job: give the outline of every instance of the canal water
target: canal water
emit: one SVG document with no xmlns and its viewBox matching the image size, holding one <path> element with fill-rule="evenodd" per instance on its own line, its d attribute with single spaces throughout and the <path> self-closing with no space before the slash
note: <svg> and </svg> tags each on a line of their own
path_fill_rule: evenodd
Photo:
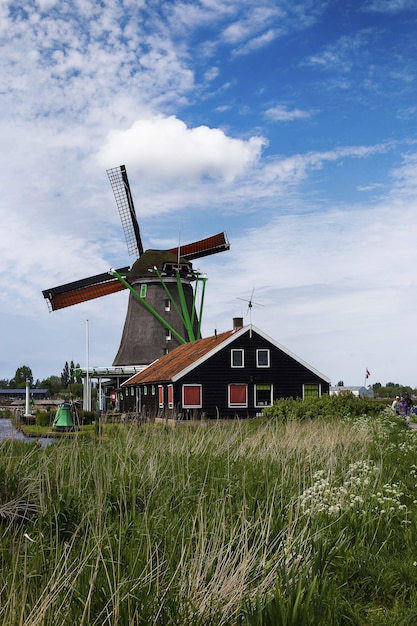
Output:
<svg viewBox="0 0 417 626">
<path fill-rule="evenodd" d="M 37 442 L 45 446 L 55 440 L 54 439 L 44 438 L 41 437 L 37 438 L 33 438 L 25 437 L 22 432 L 15 428 L 11 420 L 6 418 L 0 418 L 0 441 L 6 439 L 12 439 L 21 441 L 32 442 Z"/>
</svg>

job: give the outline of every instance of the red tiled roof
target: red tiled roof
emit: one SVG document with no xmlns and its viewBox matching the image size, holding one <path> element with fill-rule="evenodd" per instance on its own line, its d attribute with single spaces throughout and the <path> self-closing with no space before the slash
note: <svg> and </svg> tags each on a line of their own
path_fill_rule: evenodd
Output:
<svg viewBox="0 0 417 626">
<path fill-rule="evenodd" d="M 157 381 L 170 381 L 178 374 L 219 346 L 237 331 L 230 330 L 220 334 L 181 345 L 148 366 L 141 372 L 128 379 L 122 386 L 151 383 Z"/>
</svg>

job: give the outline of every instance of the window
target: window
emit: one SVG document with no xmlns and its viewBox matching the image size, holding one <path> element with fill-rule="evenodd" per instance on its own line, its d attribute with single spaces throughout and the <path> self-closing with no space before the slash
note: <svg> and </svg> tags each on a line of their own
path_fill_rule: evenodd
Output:
<svg viewBox="0 0 417 626">
<path fill-rule="evenodd" d="M 182 387 L 182 408 L 202 408 L 202 384 L 184 384 Z"/>
<path fill-rule="evenodd" d="M 235 384 L 229 384 L 228 389 L 228 405 L 230 408 L 237 407 L 248 407 L 247 394 L 247 385 L 242 383 L 237 383 Z"/>
<path fill-rule="evenodd" d="M 303 387 L 303 396 L 304 400 L 305 398 L 320 397 L 321 395 L 321 386 L 318 384 L 304 384 Z"/>
<path fill-rule="evenodd" d="M 169 328 L 165 328 L 165 337 L 167 341 L 170 340 L 171 340 L 171 332 Z"/>
<path fill-rule="evenodd" d="M 158 385 L 158 396 L 159 408 L 163 408 L 164 406 L 164 389 L 162 385 Z"/>
<path fill-rule="evenodd" d="M 255 384 L 255 407 L 263 407 L 272 405 L 272 384 Z"/>
<path fill-rule="evenodd" d="M 270 350 L 268 349 L 257 349 L 256 352 L 256 363 L 258 368 L 263 367 L 270 367 Z"/>
<path fill-rule="evenodd" d="M 171 309 L 171 303 L 169 299 L 166 299 L 164 302 L 164 308 L 166 312 L 170 311 Z"/>
<path fill-rule="evenodd" d="M 173 386 L 174 385 L 170 384 L 167 389 L 168 391 L 168 406 L 171 410 L 172 409 L 174 405 L 173 396 Z"/>
<path fill-rule="evenodd" d="M 244 366 L 244 350 L 242 349 L 232 349 L 231 352 L 231 367 L 236 368 L 243 368 Z"/>
<path fill-rule="evenodd" d="M 143 388 L 143 395 L 147 395 L 147 389 L 148 391 L 146 384 Z"/>
<path fill-rule="evenodd" d="M 140 287 L 140 298 L 146 298 L 147 290 L 147 286 L 146 284 L 142 284 Z"/>
</svg>

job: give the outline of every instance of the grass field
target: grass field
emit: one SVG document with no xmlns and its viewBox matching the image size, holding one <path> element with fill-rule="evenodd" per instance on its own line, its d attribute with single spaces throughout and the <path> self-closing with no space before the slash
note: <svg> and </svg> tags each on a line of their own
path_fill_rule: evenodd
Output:
<svg viewBox="0 0 417 626">
<path fill-rule="evenodd" d="M 58 441 L 44 448 L 34 443 L 3 441 L 0 456 L 0 625 L 188 625 L 296 626 L 315 625 L 417 625 L 417 433 L 387 410 L 374 414 L 355 414 L 340 403 L 334 416 L 327 413 L 306 419 L 292 418 L 287 406 L 284 419 L 281 409 L 268 419 L 189 425 L 174 428 L 152 425 L 109 426 L 104 439 L 89 437 Z"/>
</svg>

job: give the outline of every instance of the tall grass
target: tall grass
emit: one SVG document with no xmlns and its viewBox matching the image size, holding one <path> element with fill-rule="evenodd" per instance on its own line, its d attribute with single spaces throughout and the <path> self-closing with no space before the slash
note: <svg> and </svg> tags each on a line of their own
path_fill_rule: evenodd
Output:
<svg viewBox="0 0 417 626">
<path fill-rule="evenodd" d="M 318 417 L 301 421 L 275 419 L 168 428 L 163 426 L 113 426 L 108 436 L 97 441 L 76 439 L 60 441 L 46 447 L 17 442 L 3 442 L 0 453 L 0 623 L 8 626 L 107 625 L 251 625 L 415 624 L 417 599 L 416 503 L 414 497 L 417 478 L 416 434 L 388 412 L 374 416 Z"/>
</svg>

